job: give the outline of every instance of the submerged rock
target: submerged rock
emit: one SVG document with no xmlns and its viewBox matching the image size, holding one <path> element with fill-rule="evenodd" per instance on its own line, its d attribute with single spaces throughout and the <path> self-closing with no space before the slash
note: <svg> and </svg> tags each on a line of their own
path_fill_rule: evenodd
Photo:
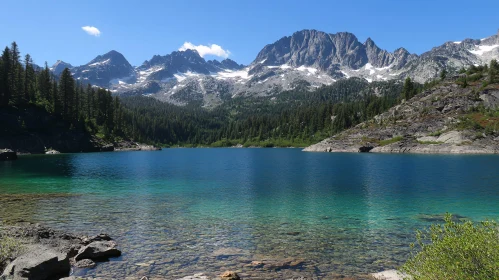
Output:
<svg viewBox="0 0 499 280">
<path fill-rule="evenodd" d="M 179 280 L 208 280 L 209 278 L 202 273 L 197 273 L 199 274 L 196 274 L 192 276 L 187 276 L 182 278 L 176 279 Z"/>
<path fill-rule="evenodd" d="M 102 234 L 101 232 L 101 234 L 91 237 L 83 237 L 82 240 L 82 244 L 87 245 L 95 241 L 110 241 L 113 239 L 107 234 Z"/>
<path fill-rule="evenodd" d="M 90 259 L 84 259 L 75 263 L 75 266 L 79 268 L 91 268 L 97 265 L 96 264 L 96 263 Z"/>
<path fill-rule="evenodd" d="M 427 222 L 444 222 L 445 214 L 419 214 L 421 215 L 417 215 L 417 219 Z M 452 214 L 452 220 L 455 222 L 457 222 L 468 219 L 467 217 L 457 214 Z"/>
<path fill-rule="evenodd" d="M 225 271 L 220 277 L 221 280 L 239 280 L 241 279 L 237 273 L 232 271 Z"/>
</svg>

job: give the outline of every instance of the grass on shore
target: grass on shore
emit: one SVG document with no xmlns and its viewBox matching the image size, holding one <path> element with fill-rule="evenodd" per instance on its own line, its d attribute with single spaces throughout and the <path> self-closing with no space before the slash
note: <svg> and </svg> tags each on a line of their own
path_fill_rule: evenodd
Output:
<svg viewBox="0 0 499 280">
<path fill-rule="evenodd" d="M 379 141 L 379 145 L 382 146 L 388 145 L 394 143 L 401 141 L 404 138 L 401 136 L 395 136 L 397 137 L 392 137 L 394 138 Z"/>
</svg>

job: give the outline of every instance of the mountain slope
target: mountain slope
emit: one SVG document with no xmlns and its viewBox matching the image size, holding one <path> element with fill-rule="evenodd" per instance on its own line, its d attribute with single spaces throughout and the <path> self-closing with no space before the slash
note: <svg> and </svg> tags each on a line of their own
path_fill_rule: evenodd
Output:
<svg viewBox="0 0 499 280">
<path fill-rule="evenodd" d="M 122 54 L 113 50 L 103 55 L 99 55 L 87 64 L 71 69 L 73 76 L 81 82 L 88 83 L 102 87 L 109 88 L 112 84 L 119 83 L 120 79 L 131 83 L 135 82 L 134 68 L 130 64 Z"/>
<path fill-rule="evenodd" d="M 408 101 L 396 106 L 372 119 L 307 148 L 303 151 L 330 152 L 377 152 L 400 153 L 499 153 L 499 84 L 494 84 L 483 88 L 480 79 L 463 89 L 463 77 L 458 82 L 451 80 L 446 80 L 436 87 L 417 95 Z"/>
</svg>

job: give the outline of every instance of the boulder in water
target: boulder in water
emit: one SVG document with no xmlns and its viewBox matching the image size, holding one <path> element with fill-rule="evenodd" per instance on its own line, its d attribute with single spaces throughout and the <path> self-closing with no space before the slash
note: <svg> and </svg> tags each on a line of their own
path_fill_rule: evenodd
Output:
<svg viewBox="0 0 499 280">
<path fill-rule="evenodd" d="M 113 241 L 95 241 L 86 246 L 82 247 L 78 252 L 78 253 L 75 257 L 75 261 L 79 261 L 85 259 L 89 259 L 93 260 L 97 259 L 103 259 L 113 257 L 117 257 L 121 255 L 121 251 L 116 248 L 116 243 Z"/>
</svg>

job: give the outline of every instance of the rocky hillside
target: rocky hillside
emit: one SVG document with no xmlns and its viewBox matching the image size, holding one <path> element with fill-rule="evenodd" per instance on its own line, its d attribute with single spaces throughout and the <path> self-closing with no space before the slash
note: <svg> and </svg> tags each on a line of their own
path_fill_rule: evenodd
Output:
<svg viewBox="0 0 499 280">
<path fill-rule="evenodd" d="M 463 84 L 465 74 L 458 81 L 451 79 L 445 80 L 435 87 L 420 94 L 398 105 L 368 121 L 351 128 L 321 142 L 304 149 L 304 151 L 325 152 L 370 152 L 393 153 L 441 153 L 490 154 L 499 153 L 499 84 L 494 84 L 483 87 L 481 80 Z"/>
</svg>

